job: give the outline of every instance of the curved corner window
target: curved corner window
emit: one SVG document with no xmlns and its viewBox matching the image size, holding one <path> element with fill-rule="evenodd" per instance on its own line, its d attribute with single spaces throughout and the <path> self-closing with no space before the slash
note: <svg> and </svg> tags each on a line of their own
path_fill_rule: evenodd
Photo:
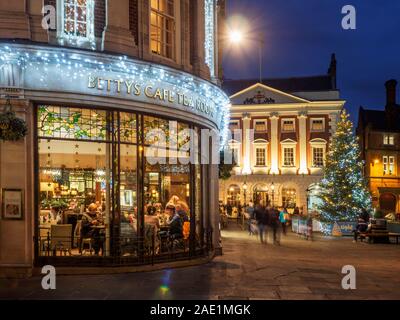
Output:
<svg viewBox="0 0 400 320">
<path fill-rule="evenodd" d="M 58 15 L 59 16 L 58 23 L 58 39 L 61 45 L 67 44 L 69 45 L 95 49 L 94 20 L 94 14 L 95 0 L 57 0 Z"/>
</svg>

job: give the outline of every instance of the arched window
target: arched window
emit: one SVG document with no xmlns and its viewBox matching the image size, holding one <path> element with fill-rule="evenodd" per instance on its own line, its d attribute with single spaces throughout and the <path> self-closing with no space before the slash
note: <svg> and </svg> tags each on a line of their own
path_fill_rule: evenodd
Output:
<svg viewBox="0 0 400 320">
<path fill-rule="evenodd" d="M 295 208 L 296 206 L 296 189 L 292 188 L 283 188 L 282 191 L 282 206 L 288 208 Z"/>
<path fill-rule="evenodd" d="M 228 192 L 227 203 L 229 204 L 233 207 L 238 207 L 240 202 L 240 187 L 237 185 L 232 185 L 228 188 Z"/>
<path fill-rule="evenodd" d="M 94 46 L 94 14 L 95 0 L 57 0 L 58 16 L 58 37 L 61 44 L 68 43 L 66 44 L 86 47 L 89 45 Z"/>
</svg>

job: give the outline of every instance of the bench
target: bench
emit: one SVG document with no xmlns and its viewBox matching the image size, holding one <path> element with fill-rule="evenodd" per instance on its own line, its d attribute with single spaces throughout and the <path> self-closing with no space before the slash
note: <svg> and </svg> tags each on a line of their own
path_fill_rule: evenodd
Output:
<svg viewBox="0 0 400 320">
<path fill-rule="evenodd" d="M 371 243 L 375 243 L 375 239 L 381 239 L 385 238 L 389 239 L 389 233 L 387 232 L 364 232 L 359 234 L 360 241 L 362 242 L 364 238 L 365 239 L 368 238 L 368 242 Z"/>
<path fill-rule="evenodd" d="M 396 244 L 399 244 L 399 241 L 400 233 L 390 233 L 388 234 L 389 238 L 393 237 L 396 238 Z"/>
</svg>

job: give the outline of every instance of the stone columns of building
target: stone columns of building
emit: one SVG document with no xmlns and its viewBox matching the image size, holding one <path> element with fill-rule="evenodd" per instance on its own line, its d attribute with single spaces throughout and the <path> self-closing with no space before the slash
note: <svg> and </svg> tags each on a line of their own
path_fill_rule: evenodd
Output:
<svg viewBox="0 0 400 320">
<path fill-rule="evenodd" d="M 253 132 L 254 132 L 251 128 L 250 121 L 251 123 L 251 118 L 250 114 L 244 112 L 242 120 L 243 121 L 242 136 L 242 144 L 243 148 L 242 153 L 242 174 L 251 174 L 251 146 L 254 139 L 254 135 Z"/>
<path fill-rule="evenodd" d="M 213 230 L 212 238 L 213 244 L 216 254 L 221 254 L 222 252 L 221 238 L 219 226 L 220 219 L 219 210 L 219 194 L 218 165 L 210 165 L 210 186 L 209 195 L 210 223 Z"/>
<path fill-rule="evenodd" d="M 11 104 L 13 109 L 19 117 L 27 121 L 28 129 L 28 135 L 25 139 L 15 142 L 0 142 L 0 187 L 5 188 L 22 190 L 23 194 L 23 219 L 19 220 L 2 220 L 0 224 L 0 241 L 3 250 L 0 255 L 0 273 L 10 277 L 24 277 L 31 276 L 31 272 L 33 255 L 32 249 L 33 229 L 33 210 L 34 206 L 32 202 L 33 189 L 32 174 L 33 170 L 32 153 L 33 138 L 32 134 L 33 116 L 32 114 L 33 106 L 28 104 L 25 100 L 16 99 L 12 99 Z M 0 99 L 0 106 L 4 105 L 5 101 Z M 20 248 L 18 251 L 14 248 Z"/>
<path fill-rule="evenodd" d="M 279 117 L 277 113 L 274 113 L 270 115 L 271 124 L 271 167 L 270 174 L 279 174 L 279 156 L 278 158 L 279 153 L 278 150 L 279 146 L 278 127 L 278 123 Z"/>
<path fill-rule="evenodd" d="M 308 174 L 307 155 L 307 113 L 305 112 L 301 112 L 298 117 L 299 121 L 299 153 L 300 157 L 299 166 L 299 174 Z"/>
<path fill-rule="evenodd" d="M 103 36 L 104 40 L 103 45 L 103 49 L 106 51 L 116 52 L 132 56 L 136 56 L 138 52 L 134 37 L 130 30 L 129 23 L 129 0 L 124 0 L 114 1 L 108 0 L 106 4 L 106 27 Z"/>
<path fill-rule="evenodd" d="M 25 1 L 12 1 L 0 0 L 0 38 L 7 38 L 30 39 L 29 24 L 29 16 L 26 11 Z M 41 2 L 39 1 L 28 1 L 31 2 Z"/>
<path fill-rule="evenodd" d="M 205 49 L 204 45 L 205 41 L 205 14 L 204 16 L 205 9 L 204 4 L 205 6 L 204 0 L 193 0 L 191 10 L 192 20 L 191 43 L 191 53 L 192 59 L 193 73 L 198 76 L 205 78 L 209 78 L 210 74 L 209 69 L 205 62 Z"/>
</svg>

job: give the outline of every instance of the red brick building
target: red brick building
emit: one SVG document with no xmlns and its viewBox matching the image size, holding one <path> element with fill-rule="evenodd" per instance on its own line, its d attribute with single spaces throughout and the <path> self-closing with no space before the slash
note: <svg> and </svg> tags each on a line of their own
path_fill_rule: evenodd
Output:
<svg viewBox="0 0 400 320">
<path fill-rule="evenodd" d="M 386 104 L 384 110 L 371 110 L 360 107 L 357 134 L 359 138 L 362 156 L 365 162 L 365 173 L 372 196 L 374 208 L 379 208 L 387 213 L 400 213 L 400 112 L 400 106 L 396 101 L 396 92 L 397 80 L 390 80 L 385 83 L 386 91 Z"/>
</svg>

